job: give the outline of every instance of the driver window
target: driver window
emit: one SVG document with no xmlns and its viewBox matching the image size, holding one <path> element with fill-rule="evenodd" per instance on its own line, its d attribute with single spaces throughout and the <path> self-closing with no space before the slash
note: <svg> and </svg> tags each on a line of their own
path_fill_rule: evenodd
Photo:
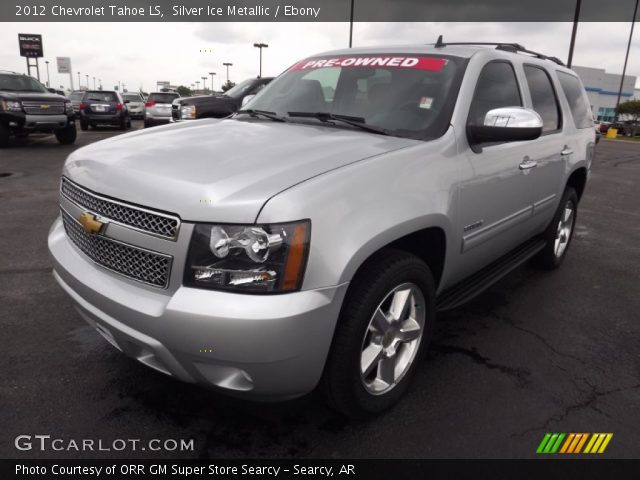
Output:
<svg viewBox="0 0 640 480">
<path fill-rule="evenodd" d="M 522 106 L 522 101 L 514 69 L 510 62 L 499 61 L 494 61 L 485 65 L 479 77 L 471 104 L 468 119 L 468 124 L 483 125 L 486 113 L 490 110 L 503 107 Z"/>
</svg>

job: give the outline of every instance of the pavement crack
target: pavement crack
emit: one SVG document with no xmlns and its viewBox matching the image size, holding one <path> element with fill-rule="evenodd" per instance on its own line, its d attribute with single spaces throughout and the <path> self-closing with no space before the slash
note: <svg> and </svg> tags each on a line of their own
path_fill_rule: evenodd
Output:
<svg viewBox="0 0 640 480">
<path fill-rule="evenodd" d="M 504 374 L 514 377 L 521 386 L 523 386 L 530 383 L 529 377 L 531 373 L 527 370 L 522 368 L 517 368 L 504 365 L 491 361 L 491 359 L 482 355 L 474 348 L 466 348 L 454 345 L 437 344 L 433 343 L 431 349 L 434 351 L 444 355 L 451 354 L 461 354 L 466 356 L 476 363 L 489 369 L 496 370 Z"/>
<path fill-rule="evenodd" d="M 559 413 L 553 415 L 544 421 L 542 425 L 524 430 L 524 431 L 510 435 L 511 438 L 522 437 L 529 433 L 547 429 L 553 423 L 560 422 L 574 412 L 589 408 L 599 413 L 610 416 L 594 405 L 598 400 L 607 396 L 618 393 L 633 390 L 640 388 L 640 383 L 631 386 L 623 387 L 600 391 L 585 379 L 583 379 L 587 385 L 591 386 L 591 390 L 585 398 L 578 402 L 567 406 Z"/>
</svg>

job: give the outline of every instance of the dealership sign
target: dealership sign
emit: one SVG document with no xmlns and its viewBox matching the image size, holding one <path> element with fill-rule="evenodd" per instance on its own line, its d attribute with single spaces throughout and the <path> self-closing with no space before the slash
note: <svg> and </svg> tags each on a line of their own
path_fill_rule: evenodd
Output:
<svg viewBox="0 0 640 480">
<path fill-rule="evenodd" d="M 38 34 L 30 34 L 18 33 L 19 40 L 20 56 L 27 57 L 43 57 L 43 52 L 42 35 Z"/>
<path fill-rule="evenodd" d="M 71 62 L 70 57 L 56 57 L 57 67 L 58 73 L 63 74 L 68 74 L 72 73 Z"/>
</svg>

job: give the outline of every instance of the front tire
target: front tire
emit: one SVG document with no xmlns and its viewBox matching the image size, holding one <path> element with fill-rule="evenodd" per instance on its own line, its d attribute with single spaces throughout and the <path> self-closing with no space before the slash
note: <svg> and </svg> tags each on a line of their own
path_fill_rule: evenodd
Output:
<svg viewBox="0 0 640 480">
<path fill-rule="evenodd" d="M 9 144 L 10 135 L 9 128 L 3 124 L 0 124 L 0 148 L 6 148 Z"/>
<path fill-rule="evenodd" d="M 343 306 L 321 383 L 321 388 L 331 407 L 351 417 L 360 418 L 379 413 L 389 408 L 398 402 L 408 388 L 417 367 L 423 358 L 432 334 L 435 318 L 435 287 L 433 277 L 428 266 L 416 256 L 397 250 L 386 250 L 375 256 L 364 265 L 353 280 Z"/>
<path fill-rule="evenodd" d="M 547 229 L 543 235 L 546 245 L 534 258 L 534 264 L 543 269 L 548 270 L 553 270 L 558 268 L 564 260 L 568 251 L 572 238 L 577 216 L 578 199 L 576 191 L 571 187 L 567 187 L 564 192 L 557 211 Z"/>
<path fill-rule="evenodd" d="M 55 135 L 59 143 L 65 145 L 73 144 L 75 141 L 77 136 L 77 132 L 75 123 L 69 123 L 66 128 L 55 131 Z"/>
</svg>

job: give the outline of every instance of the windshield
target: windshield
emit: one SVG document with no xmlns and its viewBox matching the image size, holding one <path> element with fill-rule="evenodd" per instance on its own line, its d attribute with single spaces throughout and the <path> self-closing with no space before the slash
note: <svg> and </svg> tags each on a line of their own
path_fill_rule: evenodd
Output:
<svg viewBox="0 0 640 480">
<path fill-rule="evenodd" d="M 34 79 L 25 75 L 14 75 L 0 74 L 0 91 L 16 91 L 29 92 L 48 93 L 44 86 Z"/>
<path fill-rule="evenodd" d="M 298 63 L 268 85 L 246 108 L 273 112 L 281 116 L 297 113 L 325 113 L 352 117 L 374 127 L 378 127 L 394 135 L 420 139 L 435 138 L 440 136 L 447 130 L 465 65 L 466 59 L 446 56 L 370 54 L 366 55 L 313 57 Z M 290 115 L 294 121 L 318 121 L 308 117 L 301 119 L 300 115 Z M 351 128 L 334 121 L 336 126 Z M 325 121 L 325 125 L 333 124 Z"/>
<path fill-rule="evenodd" d="M 142 102 L 142 100 L 139 94 L 123 94 L 124 100 L 127 100 L 131 102 Z"/>
<path fill-rule="evenodd" d="M 232 97 L 237 98 L 242 96 L 248 92 L 252 86 L 254 81 L 253 79 L 248 79 L 236 85 L 232 88 L 225 92 L 225 95 Z"/>
<path fill-rule="evenodd" d="M 171 104 L 175 99 L 179 97 L 179 95 L 175 93 L 151 93 L 147 99 L 147 101 L 151 101 L 159 103 Z"/>
</svg>

